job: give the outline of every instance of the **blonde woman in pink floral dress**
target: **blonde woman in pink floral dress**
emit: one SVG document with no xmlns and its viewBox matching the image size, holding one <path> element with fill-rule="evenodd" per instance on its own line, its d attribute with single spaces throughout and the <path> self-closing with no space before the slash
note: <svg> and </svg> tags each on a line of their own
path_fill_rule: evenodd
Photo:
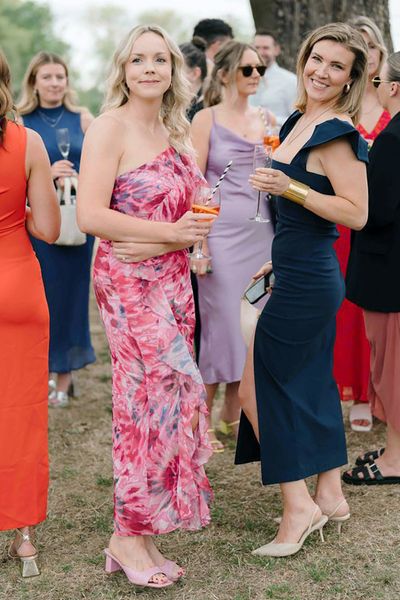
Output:
<svg viewBox="0 0 400 600">
<path fill-rule="evenodd" d="M 122 569 L 132 583 L 152 587 L 167 587 L 183 575 L 183 569 L 163 556 L 154 543 L 153 536 L 179 529 L 196 530 L 208 524 L 211 490 L 203 467 L 211 453 L 206 433 L 206 398 L 202 380 L 192 355 L 194 311 L 186 249 L 209 233 L 212 222 L 190 211 L 191 196 L 197 186 L 205 184 L 196 166 L 189 140 L 189 126 L 184 116 L 190 96 L 182 75 L 183 61 L 180 51 L 164 31 L 157 27 L 140 26 L 132 30 L 116 51 L 103 114 L 91 125 L 84 143 L 78 206 L 80 228 L 101 238 L 94 268 L 95 293 L 110 345 L 113 369 L 113 454 L 115 489 L 114 531 L 106 551 L 106 571 L 111 572 Z"/>
</svg>

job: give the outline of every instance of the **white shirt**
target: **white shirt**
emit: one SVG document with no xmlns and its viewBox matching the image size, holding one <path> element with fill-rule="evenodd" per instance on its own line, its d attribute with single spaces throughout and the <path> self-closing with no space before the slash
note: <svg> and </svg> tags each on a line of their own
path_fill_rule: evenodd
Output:
<svg viewBox="0 0 400 600">
<path fill-rule="evenodd" d="M 294 105 L 297 95 L 297 79 L 295 74 L 281 67 L 275 61 L 267 70 L 264 76 L 261 80 L 256 94 L 250 96 L 250 104 L 254 106 L 261 106 L 268 109 L 275 115 L 278 125 L 282 125 L 294 110 Z"/>
</svg>

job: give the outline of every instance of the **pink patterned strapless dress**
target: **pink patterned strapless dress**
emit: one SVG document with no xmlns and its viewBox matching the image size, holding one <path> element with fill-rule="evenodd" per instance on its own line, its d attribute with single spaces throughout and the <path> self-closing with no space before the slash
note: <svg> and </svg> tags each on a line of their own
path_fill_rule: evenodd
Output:
<svg viewBox="0 0 400 600">
<path fill-rule="evenodd" d="M 123 263 L 113 256 L 110 242 L 101 240 L 94 265 L 94 284 L 96 297 L 107 334 L 113 366 L 113 426 L 114 514 L 115 534 L 123 536 L 163 534 L 179 528 L 195 530 L 210 523 L 209 504 L 213 495 L 203 467 L 212 453 L 207 437 L 206 396 L 201 377 L 193 358 L 194 307 L 186 249 L 136 263 Z M 117 177 L 114 187 L 110 206 L 114 210 L 146 220 L 175 222 L 189 209 L 191 192 L 203 178 L 191 158 L 178 154 L 171 146 L 150 162 Z M 191 423 L 198 411 L 200 424 L 193 432 Z"/>
</svg>

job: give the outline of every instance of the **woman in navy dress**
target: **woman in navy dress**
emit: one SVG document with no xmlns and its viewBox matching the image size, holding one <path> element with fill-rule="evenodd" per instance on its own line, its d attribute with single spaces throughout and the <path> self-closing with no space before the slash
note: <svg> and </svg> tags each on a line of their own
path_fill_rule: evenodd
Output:
<svg viewBox="0 0 400 600">
<path fill-rule="evenodd" d="M 347 25 L 337 23 L 324 26 L 314 31 L 303 44 L 298 59 L 299 95 L 296 112 L 288 119 L 281 131 L 281 145 L 275 153 L 272 169 L 257 169 L 250 179 L 255 188 L 278 196 L 278 224 L 272 247 L 272 263 L 264 265 L 256 276 L 274 270 L 276 280 L 271 297 L 262 313 L 257 326 L 253 352 L 249 352 L 240 391 L 243 411 L 240 425 L 236 463 L 261 460 L 263 484 L 280 483 L 283 500 L 283 514 L 277 535 L 272 542 L 254 551 L 257 555 L 286 556 L 298 552 L 309 533 L 317 529 L 321 532 L 328 519 L 341 523 L 350 517 L 349 508 L 341 490 L 339 467 L 347 462 L 345 438 L 338 391 L 332 373 L 333 347 L 335 336 L 335 315 L 344 297 L 344 284 L 333 245 L 338 236 L 335 223 L 361 230 L 367 219 L 368 194 L 366 174 L 367 145 L 353 126 L 358 116 L 367 74 L 367 47 L 360 34 Z M 314 497 L 309 494 L 305 478 L 318 474 L 318 479 Z"/>
<path fill-rule="evenodd" d="M 90 269 L 94 238 L 88 235 L 86 243 L 80 246 L 61 246 L 32 239 L 33 247 L 40 262 L 50 314 L 50 334 L 49 371 L 51 375 L 49 383 L 49 407 L 65 407 L 68 403 L 68 396 L 73 394 L 71 371 L 80 369 L 96 360 L 90 337 L 88 305 L 89 299 Z M 24 125 L 38 132 L 43 140 L 50 158 L 53 178 L 55 182 L 78 173 L 84 134 L 93 117 L 88 111 L 77 106 L 68 83 L 68 69 L 63 60 L 55 54 L 40 51 L 32 60 L 24 77 L 22 95 L 18 109 L 23 118 Z M 71 143 L 68 160 L 63 160 L 57 145 L 56 130 L 67 127 Z"/>
</svg>

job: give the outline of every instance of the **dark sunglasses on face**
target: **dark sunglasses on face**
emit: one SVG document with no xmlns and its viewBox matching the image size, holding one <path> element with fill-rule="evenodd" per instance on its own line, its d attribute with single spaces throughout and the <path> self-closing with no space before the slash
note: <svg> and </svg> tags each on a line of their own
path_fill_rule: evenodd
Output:
<svg viewBox="0 0 400 600">
<path fill-rule="evenodd" d="M 267 67 L 264 65 L 260 65 L 254 66 L 250 65 L 246 65 L 244 66 L 239 66 L 238 69 L 239 71 L 240 69 L 244 77 L 248 78 L 249 77 L 253 74 L 253 70 L 256 69 L 256 70 L 260 76 L 264 76 Z"/>
<path fill-rule="evenodd" d="M 376 76 L 371 80 L 375 88 L 378 88 L 381 83 L 392 83 L 391 81 L 383 80 L 378 76 Z"/>
</svg>

